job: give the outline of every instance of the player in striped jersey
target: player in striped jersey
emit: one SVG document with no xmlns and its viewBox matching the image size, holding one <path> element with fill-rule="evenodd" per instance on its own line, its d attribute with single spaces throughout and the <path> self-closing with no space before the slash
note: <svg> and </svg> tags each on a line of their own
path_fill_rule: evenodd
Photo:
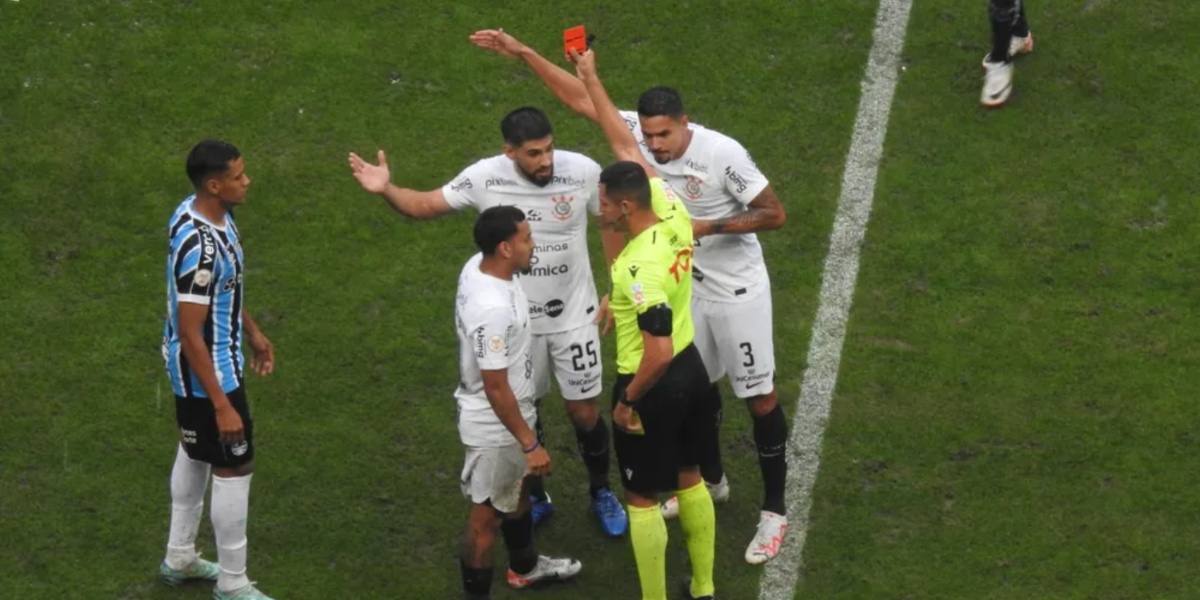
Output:
<svg viewBox="0 0 1200 600">
<path fill-rule="evenodd" d="M 215 580 L 214 599 L 270 600 L 246 578 L 246 522 L 254 452 L 253 425 L 243 385 L 245 363 L 241 347 L 243 338 L 254 351 L 250 367 L 264 377 L 274 369 L 274 347 L 243 307 L 243 252 L 231 209 L 244 203 L 250 181 L 239 151 L 229 143 L 209 140 L 196 144 L 187 157 L 187 174 L 196 190 L 177 209 L 168 224 L 169 250 L 166 268 L 168 310 L 163 337 L 163 355 L 175 397 L 180 440 L 171 479 L 172 514 L 166 556 L 160 567 L 160 578 L 174 586 L 190 580 Z M 213 480 L 211 516 L 217 546 L 218 564 L 198 558 L 195 541 L 210 473 Z"/>
</svg>

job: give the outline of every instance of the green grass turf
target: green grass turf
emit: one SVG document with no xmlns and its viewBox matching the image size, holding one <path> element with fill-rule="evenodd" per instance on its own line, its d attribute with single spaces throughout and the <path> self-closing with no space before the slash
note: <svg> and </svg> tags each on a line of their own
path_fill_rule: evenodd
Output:
<svg viewBox="0 0 1200 600">
<path fill-rule="evenodd" d="M 35 598 L 205 598 L 207 588 L 166 589 L 152 578 L 165 543 L 174 412 L 158 349 L 164 301 L 165 220 L 187 191 L 182 157 L 199 138 L 222 137 L 240 145 L 255 183 L 238 217 L 248 258 L 247 303 L 280 352 L 277 374 L 248 382 L 260 439 L 250 525 L 250 575 L 277 598 L 453 598 L 460 587 L 453 547 L 466 511 L 456 485 L 461 451 L 453 424 L 455 371 L 451 300 L 458 267 L 471 252 L 468 213 L 429 223 L 408 223 L 359 190 L 345 169 L 345 152 L 388 149 L 396 182 L 426 190 L 442 184 L 473 160 L 499 151 L 498 119 L 511 108 L 532 102 L 549 110 L 561 146 L 610 159 L 599 132 L 561 108 L 523 68 L 470 47 L 465 37 L 477 28 L 503 26 L 556 59 L 563 28 L 582 22 L 596 33 L 601 73 L 622 107 L 652 84 L 682 89 L 693 119 L 736 137 L 750 149 L 788 207 L 787 229 L 762 236 L 773 281 L 781 398 L 794 406 L 876 4 L 869 0 L 803 3 L 689 2 L 656 18 L 646 5 L 581 1 L 570 6 L 358 2 L 0 2 L 0 5 L 0 387 L 0 596 Z M 1030 8 L 1038 49 L 1018 65 L 1015 105 L 996 113 L 979 112 L 977 61 L 987 49 L 983 2 L 917 2 L 899 88 L 814 509 L 801 597 L 889 598 L 1180 597 L 1194 587 L 1196 450 L 1194 300 L 1187 285 L 1197 266 L 1186 245 L 1195 234 L 1197 9 L 1189 5 L 1077 0 Z M 543 599 L 637 597 L 629 542 L 604 540 L 585 514 L 586 482 L 563 411 L 552 398 L 546 411 L 556 472 L 548 484 L 561 512 L 537 537 L 542 550 L 581 557 L 586 569 L 577 582 L 535 593 Z M 719 509 L 717 581 L 724 599 L 754 597 L 759 573 L 740 558 L 756 518 L 759 481 L 747 414 L 730 402 L 724 443 L 735 499 Z M 672 524 L 670 576 L 686 572 L 682 533 Z M 496 598 L 516 598 L 497 569 Z M 199 543 L 215 554 L 206 524 Z"/>
</svg>

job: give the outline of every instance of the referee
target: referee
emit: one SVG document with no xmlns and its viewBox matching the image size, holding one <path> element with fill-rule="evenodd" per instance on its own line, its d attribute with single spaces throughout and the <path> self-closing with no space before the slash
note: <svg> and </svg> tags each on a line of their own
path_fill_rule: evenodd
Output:
<svg viewBox="0 0 1200 600">
<path fill-rule="evenodd" d="M 581 54 L 573 53 L 580 79 L 584 82 L 601 124 L 618 161 L 600 172 L 600 227 L 627 233 L 628 243 L 611 266 L 613 287 L 610 302 L 616 326 L 618 375 L 614 391 L 614 445 L 627 501 L 631 536 L 643 600 L 666 600 L 665 555 L 668 535 L 657 495 L 677 492 L 682 524 L 693 569 L 688 597 L 711 600 L 714 594 L 713 573 L 715 522 L 712 499 L 700 476 L 700 457 L 716 443 L 716 423 L 701 404 L 710 381 L 694 341 L 694 330 L 691 313 L 693 235 L 690 217 L 673 192 L 644 159 L 636 142 L 596 76 L 592 51 Z"/>
</svg>

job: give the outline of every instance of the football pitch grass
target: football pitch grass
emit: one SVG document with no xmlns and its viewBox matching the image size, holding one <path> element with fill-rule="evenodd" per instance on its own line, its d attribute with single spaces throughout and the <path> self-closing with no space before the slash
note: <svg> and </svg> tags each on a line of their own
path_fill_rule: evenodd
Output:
<svg viewBox="0 0 1200 600">
<path fill-rule="evenodd" d="M 259 444 L 250 515 L 250 576 L 276 598 L 458 598 L 460 582 L 453 552 L 467 512 L 458 490 L 461 449 L 454 426 L 453 293 L 459 267 L 471 253 L 470 212 L 427 223 L 409 223 L 357 188 L 345 165 L 345 153 L 387 149 L 396 183 L 423 190 L 439 186 L 471 162 L 499 151 L 498 119 L 511 108 L 532 103 L 548 110 L 560 147 L 611 160 L 600 132 L 560 106 L 523 67 L 470 47 L 465 37 L 477 28 L 502 27 L 559 61 L 562 29 L 583 22 L 596 34 L 599 70 L 619 105 L 630 108 L 643 88 L 662 83 L 681 89 L 692 118 L 742 141 L 789 210 L 784 230 L 761 235 L 773 284 L 780 396 L 790 416 L 795 409 L 877 1 L 621 3 L 548 4 L 328 2 L 56 2 L 0 2 L 0 434 L 0 596 L 7 598 L 209 598 L 207 586 L 169 589 L 154 579 L 167 534 L 174 409 L 160 353 L 166 219 L 188 191 L 182 159 L 196 140 L 218 136 L 239 145 L 254 183 L 237 221 L 246 241 L 248 306 L 278 350 L 277 372 L 248 382 Z M 1036 50 L 1018 61 L 1011 105 L 995 112 L 979 109 L 979 60 L 987 50 L 985 0 L 916 0 L 913 8 L 816 487 L 797 598 L 1194 598 L 1200 554 L 1200 421 L 1196 236 L 1200 123 L 1200 6 L 1186 1 L 1036 0 L 1029 8 Z M 504 587 L 498 548 L 495 598 L 637 598 L 637 581 L 628 540 L 604 540 L 586 512 L 585 474 L 557 395 L 543 408 L 556 473 L 547 482 L 559 513 L 536 537 L 543 552 L 581 558 L 585 571 L 569 584 L 517 594 Z M 734 497 L 718 509 L 717 585 L 721 599 L 756 598 L 761 570 L 743 563 L 761 492 L 749 417 L 727 394 L 723 444 Z M 687 573 L 682 531 L 671 523 L 668 573 L 673 581 Z M 198 544 L 216 557 L 206 516 Z"/>
</svg>

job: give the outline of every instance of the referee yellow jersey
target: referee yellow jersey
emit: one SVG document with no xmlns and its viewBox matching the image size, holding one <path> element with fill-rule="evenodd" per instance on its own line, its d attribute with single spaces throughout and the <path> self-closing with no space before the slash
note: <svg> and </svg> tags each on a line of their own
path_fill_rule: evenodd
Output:
<svg viewBox="0 0 1200 600">
<path fill-rule="evenodd" d="M 693 234 L 689 215 L 667 183 L 662 178 L 651 178 L 650 182 L 653 210 L 662 221 L 642 232 L 627 244 L 612 266 L 611 279 L 613 283 L 610 305 L 614 315 L 616 333 L 618 375 L 635 374 L 645 350 L 637 317 L 655 305 L 665 304 L 672 310 L 672 325 L 673 357 L 694 341 L 694 328 L 691 315 Z"/>
</svg>

